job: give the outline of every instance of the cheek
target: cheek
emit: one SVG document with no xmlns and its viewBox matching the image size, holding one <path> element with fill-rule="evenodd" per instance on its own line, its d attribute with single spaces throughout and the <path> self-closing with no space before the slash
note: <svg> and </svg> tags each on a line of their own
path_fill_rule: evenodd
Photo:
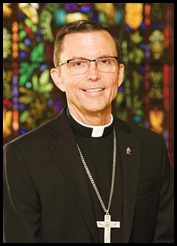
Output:
<svg viewBox="0 0 177 246">
<path fill-rule="evenodd" d="M 64 92 L 66 92 L 70 90 L 71 90 L 72 84 L 72 78 L 69 77 L 67 73 L 63 74 L 62 73 L 61 80 L 61 85 Z"/>
<path fill-rule="evenodd" d="M 72 97 L 75 93 L 77 89 L 77 82 L 76 82 L 72 79 L 68 77 L 69 78 L 65 78 L 65 80 L 63 82 L 63 89 L 67 96 L 68 95 L 70 97 Z"/>
<path fill-rule="evenodd" d="M 118 84 L 118 76 L 114 76 L 111 80 L 110 78 L 111 83 L 110 81 L 110 90 L 111 88 L 113 92 L 114 91 L 116 90 L 117 92 Z"/>
<path fill-rule="evenodd" d="M 118 90 L 118 77 L 117 76 L 113 78 L 110 84 L 110 93 L 112 98 L 115 98 L 117 94 Z"/>
<path fill-rule="evenodd" d="M 73 90 L 73 93 L 76 89 L 77 90 L 82 87 L 82 86 L 85 82 L 85 76 L 81 75 L 83 76 L 75 76 L 71 75 L 73 76 L 67 76 L 64 78 L 64 82 L 66 90 L 70 92 L 71 94 Z"/>
</svg>

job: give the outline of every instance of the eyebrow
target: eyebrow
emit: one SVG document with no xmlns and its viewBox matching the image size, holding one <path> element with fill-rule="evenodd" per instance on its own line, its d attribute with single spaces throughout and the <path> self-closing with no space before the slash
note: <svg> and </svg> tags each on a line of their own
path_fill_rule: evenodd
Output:
<svg viewBox="0 0 177 246">
<path fill-rule="evenodd" d="M 115 55 L 106 54 L 108 55 L 103 55 L 96 58 L 93 59 L 96 59 L 109 57 L 114 57 L 118 55 L 113 56 Z M 65 60 L 78 59 L 84 59 L 91 60 L 89 58 L 83 57 L 72 57 L 74 58 L 67 59 Z"/>
</svg>

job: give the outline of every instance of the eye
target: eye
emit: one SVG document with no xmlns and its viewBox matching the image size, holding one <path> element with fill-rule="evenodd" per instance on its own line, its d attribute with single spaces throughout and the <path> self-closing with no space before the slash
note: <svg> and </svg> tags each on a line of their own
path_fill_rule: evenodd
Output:
<svg viewBox="0 0 177 246">
<path fill-rule="evenodd" d="M 111 59 L 109 58 L 105 58 L 100 61 L 105 64 L 110 64 L 111 63 Z"/>
<path fill-rule="evenodd" d="M 88 62 L 84 60 L 80 60 L 76 59 L 78 60 L 73 60 L 68 63 L 72 66 L 70 67 L 79 67 L 83 66 Z"/>
<path fill-rule="evenodd" d="M 81 66 L 82 65 L 82 61 L 80 60 L 75 61 L 75 64 L 73 65 L 77 66 Z"/>
</svg>

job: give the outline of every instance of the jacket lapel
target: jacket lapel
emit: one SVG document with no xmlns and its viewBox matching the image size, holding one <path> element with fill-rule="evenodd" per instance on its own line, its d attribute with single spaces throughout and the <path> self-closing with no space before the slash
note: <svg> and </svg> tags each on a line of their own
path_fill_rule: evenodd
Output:
<svg viewBox="0 0 177 246">
<path fill-rule="evenodd" d="M 60 170 L 63 174 L 66 180 L 66 182 L 72 193 L 83 217 L 95 241 L 98 242 L 98 237 L 96 225 L 96 220 L 94 216 L 93 206 L 91 196 L 89 190 L 87 179 L 85 178 L 85 174 L 83 166 L 81 162 L 80 158 L 74 138 L 73 133 L 68 123 L 65 113 L 63 112 L 51 125 L 51 130 L 50 134 L 51 136 L 49 147 L 52 154 L 57 163 Z"/>
<path fill-rule="evenodd" d="M 140 145 L 139 141 L 132 137 L 130 128 L 126 126 L 121 123 L 120 125 L 118 120 L 117 129 L 117 135 L 119 146 L 121 161 L 122 172 L 123 192 L 123 218 L 122 222 L 123 240 L 124 243 L 128 243 L 130 236 L 133 220 L 137 191 L 139 175 L 140 165 Z"/>
</svg>

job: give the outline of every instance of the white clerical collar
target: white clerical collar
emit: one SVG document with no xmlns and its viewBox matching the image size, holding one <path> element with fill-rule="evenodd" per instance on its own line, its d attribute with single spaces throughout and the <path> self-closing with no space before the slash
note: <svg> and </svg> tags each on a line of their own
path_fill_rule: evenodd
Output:
<svg viewBox="0 0 177 246">
<path fill-rule="evenodd" d="M 105 128 L 111 125 L 113 121 L 113 117 L 111 113 L 111 119 L 110 123 L 102 126 L 91 126 L 83 123 L 77 119 L 76 118 L 71 112 L 69 112 L 75 121 L 79 124 L 90 129 L 92 129 L 91 136 L 92 137 L 102 137 L 104 132 Z"/>
</svg>

